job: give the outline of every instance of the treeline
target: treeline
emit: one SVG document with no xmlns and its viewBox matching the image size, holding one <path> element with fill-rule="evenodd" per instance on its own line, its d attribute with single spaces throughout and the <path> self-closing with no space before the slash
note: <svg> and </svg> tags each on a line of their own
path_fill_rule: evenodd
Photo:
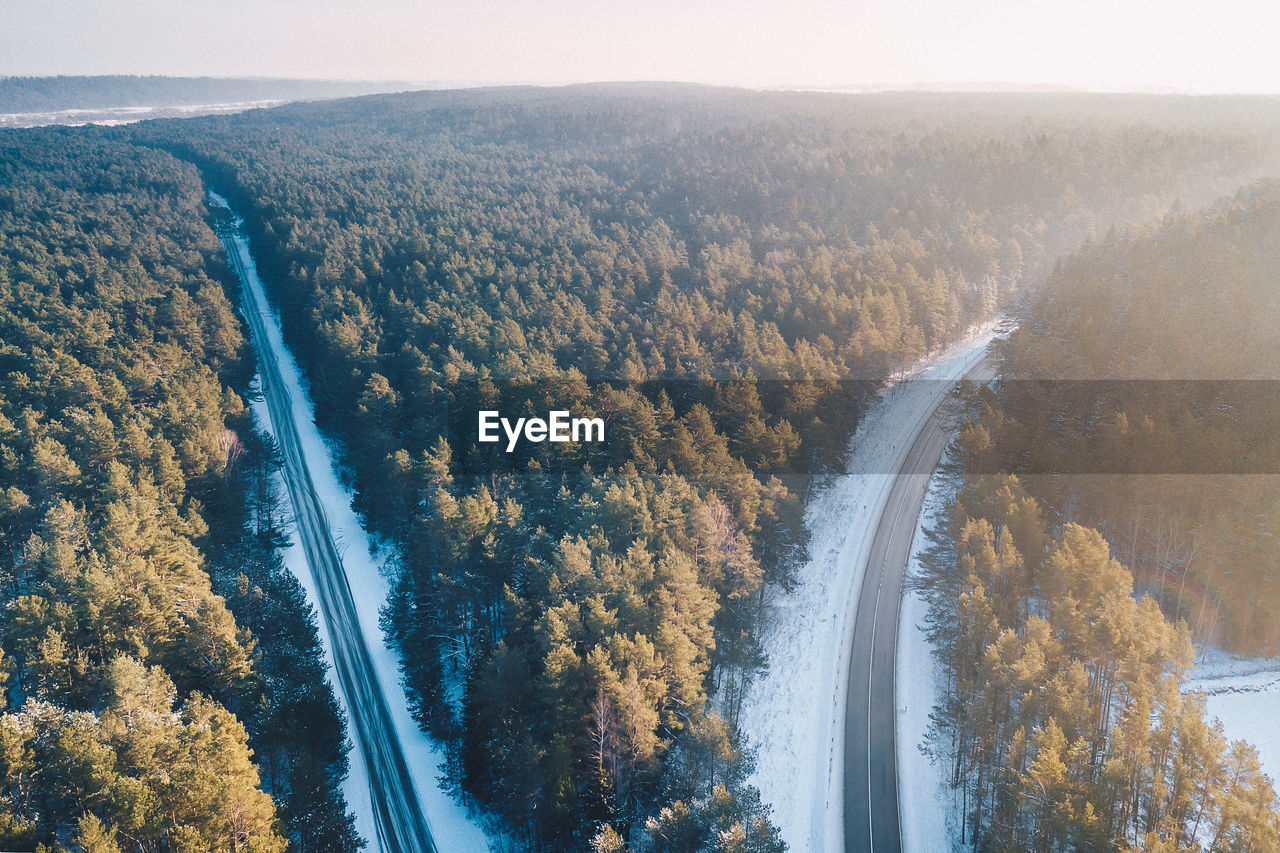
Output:
<svg viewBox="0 0 1280 853">
<path fill-rule="evenodd" d="M 335 98 L 415 88 L 411 85 L 388 82 L 370 82 L 258 78 L 248 79 L 124 75 L 70 76 L 61 75 L 45 77 L 16 76 L 0 77 L 0 113 L 38 112 L 119 107 L 191 105 L 268 100 L 289 100 Z"/>
<path fill-rule="evenodd" d="M 781 844 L 745 774 L 748 756 L 735 731 L 744 682 L 765 662 L 756 635 L 766 581 L 785 587 L 805 554 L 797 472 L 836 470 L 869 387 L 983 319 L 1100 223 L 1155 214 L 1173 198 L 1235 187 L 1275 155 L 1256 127 L 1152 127 L 1140 108 L 1129 119 L 1081 126 L 1064 113 L 1029 119 L 1026 100 L 865 99 L 641 86 L 423 93 L 133 128 L 121 133 L 191 160 L 248 215 L 256 252 L 282 309 L 287 337 L 307 367 L 322 423 L 344 441 L 362 512 L 402 550 L 403 572 L 387 615 L 422 722 L 451 746 L 451 777 L 530 849 L 777 850 Z M 515 417 L 561 408 L 607 420 L 609 441 L 565 449 L 542 444 L 506 457 L 474 439 L 477 408 Z"/>
<path fill-rule="evenodd" d="M 1026 320 L 1006 345 L 1001 393 L 978 419 L 969 451 L 985 468 L 1014 470 L 1056 514 L 1103 530 L 1119 556 L 1134 572 L 1139 589 L 1154 598 L 1172 620 L 1186 619 L 1198 644 L 1216 644 L 1244 654 L 1277 654 L 1280 645 L 1280 471 L 1280 424 L 1277 420 L 1280 338 L 1280 185 L 1264 183 L 1197 213 L 1175 212 L 1153 226 L 1105 235 L 1065 262 L 1028 309 Z"/>
<path fill-rule="evenodd" d="M 1010 851 L 1116 850 L 1121 851 L 1258 851 L 1280 849 L 1280 803 L 1251 746 L 1240 740 L 1228 745 L 1219 723 L 1206 723 L 1202 698 L 1181 693 L 1181 682 L 1194 657 L 1187 623 L 1167 620 L 1151 597 L 1134 598 L 1133 575 L 1113 557 L 1111 545 L 1095 530 L 1074 523 L 1050 524 L 1039 502 L 1012 475 L 970 475 L 932 535 L 917 584 L 929 605 L 928 630 L 947 677 L 943 698 L 932 714 L 931 753 L 948 768 L 962 809 L 961 844 L 975 850 Z"/>
<path fill-rule="evenodd" d="M 10 850 L 171 851 L 350 851 L 359 847 L 338 788 L 346 772 L 342 724 L 323 674 L 313 614 L 274 553 L 280 523 L 264 481 L 272 463 L 233 387 L 245 387 L 252 364 L 237 320 L 218 280 L 220 247 L 204 220 L 203 191 L 195 171 L 169 156 L 88 133 L 28 131 L 0 135 L 0 618 L 4 712 L 0 716 L 0 846 Z"/>
</svg>

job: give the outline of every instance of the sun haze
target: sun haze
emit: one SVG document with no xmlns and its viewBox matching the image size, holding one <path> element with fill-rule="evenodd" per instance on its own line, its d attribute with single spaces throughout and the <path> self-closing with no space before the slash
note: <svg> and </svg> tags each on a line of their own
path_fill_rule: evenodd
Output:
<svg viewBox="0 0 1280 853">
<path fill-rule="evenodd" d="M 896 3 L 809 0 L 733 3 L 724 0 L 619 0 L 615 2 L 483 0 L 369 0 L 229 0 L 173 3 L 168 0 L 128 0 L 108 4 L 87 0 L 6 0 L 0 9 L 0 75 L 145 74 L 421 80 L 442 83 L 560 83 L 605 80 L 675 80 L 765 87 L 1006 86 L 1054 85 L 1099 90 L 1164 90 L 1202 92 L 1280 92 L 1280 63 L 1275 63 L 1272 36 L 1280 27 L 1280 5 L 1234 0 L 1214 4 L 1210 13 L 1202 3 L 1090 0 L 1068 4 L 997 0 L 960 4 L 939 0 L 906 0 Z"/>
</svg>

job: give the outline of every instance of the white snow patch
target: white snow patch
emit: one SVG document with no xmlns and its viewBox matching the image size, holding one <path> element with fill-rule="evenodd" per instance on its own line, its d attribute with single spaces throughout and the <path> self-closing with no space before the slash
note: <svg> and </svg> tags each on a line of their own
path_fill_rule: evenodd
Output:
<svg viewBox="0 0 1280 853">
<path fill-rule="evenodd" d="M 233 241 L 242 258 L 256 306 L 265 311 L 268 343 L 290 396 L 294 421 L 312 483 L 324 509 L 349 582 L 353 600 L 370 655 L 410 772 L 421 808 L 440 853 L 471 853 L 490 849 L 491 843 L 485 832 L 470 819 L 465 808 L 439 786 L 445 757 L 443 749 L 419 728 L 409 711 L 409 702 L 401 678 L 398 657 L 380 628 L 380 611 L 389 594 L 392 569 L 386 560 L 374 558 L 374 544 L 352 507 L 352 491 L 342 484 L 337 460 L 314 421 L 308 384 L 283 340 L 279 318 L 269 304 L 246 240 L 238 232 Z M 351 750 L 353 781 L 359 770 L 367 805 L 370 790 L 362 762 L 355 761 L 358 750 Z M 315 583 L 304 558 L 299 576 L 315 606 Z M 209 195 L 214 205 L 230 208 L 225 199 L 210 190 Z M 376 843 L 376 834 L 366 828 L 361 833 L 372 845 Z M 350 705 L 335 677 L 345 710 Z M 372 827 L 372 811 L 366 806 L 367 827 Z M 328 633 L 320 635 L 328 653 Z M 348 802 L 355 811 L 358 800 Z"/>
<path fill-rule="evenodd" d="M 1224 733 L 1230 741 L 1245 740 L 1257 749 L 1262 769 L 1272 779 L 1273 788 L 1280 777 L 1280 728 L 1276 724 L 1277 709 L 1280 705 L 1280 658 L 1242 658 L 1218 649 L 1208 649 L 1192 671 L 1183 689 L 1206 694 L 1206 714 L 1222 721 Z"/>
<path fill-rule="evenodd" d="M 894 477 L 919 430 L 953 383 L 980 361 L 997 330 L 993 320 L 934 358 L 923 360 L 909 373 L 910 378 L 945 381 L 903 381 L 888 387 L 871 406 L 853 438 L 849 471 L 814 496 L 805 510 L 811 536 L 809 564 L 801 570 L 797 588 L 790 594 L 774 589 L 761 632 L 769 663 L 769 670 L 748 688 L 740 718 L 741 729 L 758 752 L 751 782 L 773 808 L 772 817 L 792 851 L 843 851 L 843 791 L 844 723 L 848 664 L 857 600 L 871 539 Z"/>
</svg>

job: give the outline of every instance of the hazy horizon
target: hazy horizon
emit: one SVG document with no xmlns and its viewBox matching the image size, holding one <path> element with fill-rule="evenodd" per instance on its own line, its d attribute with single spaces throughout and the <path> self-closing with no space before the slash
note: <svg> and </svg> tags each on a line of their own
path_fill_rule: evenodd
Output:
<svg viewBox="0 0 1280 853">
<path fill-rule="evenodd" d="M 1007 0 L 989 0 L 962 8 L 937 0 L 907 0 L 892 7 L 816 0 L 730 4 L 722 0 L 622 2 L 604 6 L 569 0 L 522 4 L 509 0 L 415 3 L 387 0 L 356 4 L 339 0 L 168 4 L 157 0 L 128 0 L 108 7 L 85 0 L 8 0 L 0 10 L 0 76 L 127 74 L 416 82 L 449 86 L 664 81 L 770 88 L 873 90 L 914 87 L 934 90 L 1063 89 L 1107 92 L 1280 93 L 1280 65 L 1271 61 L 1270 35 L 1280 26 L 1280 9 L 1233 0 L 1216 5 L 1209 16 L 1202 5 L 1141 2 L 1120 4 L 1091 0 L 1065 7 L 1036 7 Z"/>
<path fill-rule="evenodd" d="M 652 78 L 570 80 L 566 81 L 526 81 L 494 79 L 406 79 L 387 77 L 284 76 L 257 74 L 189 74 L 104 72 L 99 74 L 0 74 L 0 79 L 110 78 L 125 77 L 184 80 L 259 81 L 267 82 L 400 84 L 412 88 L 405 91 L 515 87 L 546 88 L 619 85 L 698 86 L 736 88 L 752 91 L 781 91 L 862 94 L 904 92 L 947 94 L 1137 94 L 1208 96 L 1254 95 L 1267 97 L 1280 96 L 1280 90 L 1251 92 L 1207 91 L 1155 84 L 1130 88 L 1096 88 L 1049 83 L 1026 83 L 996 80 L 917 81 L 896 83 L 711 83 L 695 80 Z"/>
</svg>

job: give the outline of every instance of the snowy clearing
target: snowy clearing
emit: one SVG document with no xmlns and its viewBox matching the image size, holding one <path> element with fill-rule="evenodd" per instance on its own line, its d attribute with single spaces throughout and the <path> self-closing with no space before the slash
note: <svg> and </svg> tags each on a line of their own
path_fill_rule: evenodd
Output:
<svg viewBox="0 0 1280 853">
<path fill-rule="evenodd" d="M 1206 709 L 1208 716 L 1220 719 L 1226 736 L 1231 741 L 1243 739 L 1257 748 L 1262 768 L 1272 780 L 1273 788 L 1280 777 L 1280 727 L 1276 723 L 1277 710 L 1280 706 L 1280 658 L 1241 658 L 1217 649 L 1208 649 L 1192 671 L 1184 690 L 1206 693 Z"/>
<path fill-rule="evenodd" d="M 759 788 L 790 848 L 797 851 L 843 851 L 844 715 L 853 621 L 870 541 L 894 478 L 916 434 L 951 386 L 982 358 L 996 332 L 992 321 L 935 358 L 921 361 L 909 378 L 940 381 L 901 381 L 886 389 L 870 408 L 854 436 L 849 471 L 814 496 L 805 510 L 811 536 L 810 561 L 801 571 L 797 588 L 790 594 L 774 589 L 762 633 L 770 669 L 750 686 L 742 708 L 741 728 L 758 753 L 751 783 Z"/>
</svg>

